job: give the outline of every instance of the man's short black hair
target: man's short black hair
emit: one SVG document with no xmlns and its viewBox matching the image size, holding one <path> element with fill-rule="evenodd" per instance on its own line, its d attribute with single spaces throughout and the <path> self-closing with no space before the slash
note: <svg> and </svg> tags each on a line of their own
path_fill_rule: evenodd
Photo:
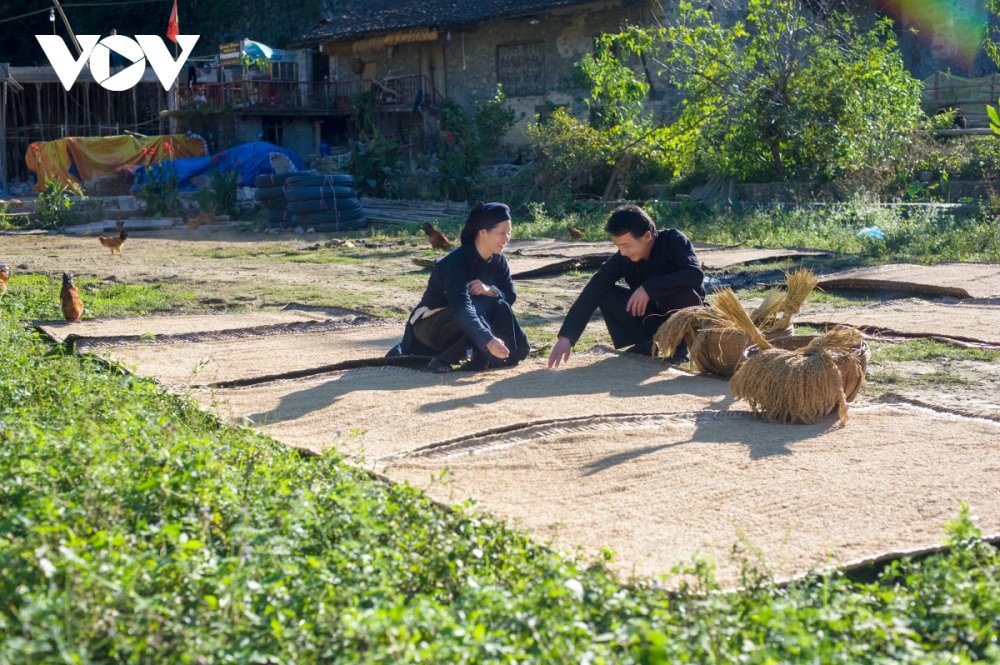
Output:
<svg viewBox="0 0 1000 665">
<path fill-rule="evenodd" d="M 650 216 L 641 207 L 631 204 L 625 204 L 615 209 L 610 216 L 605 226 L 605 230 L 613 236 L 619 236 L 629 232 L 636 238 L 641 238 L 648 230 L 654 238 L 657 234 L 656 225 Z"/>
</svg>

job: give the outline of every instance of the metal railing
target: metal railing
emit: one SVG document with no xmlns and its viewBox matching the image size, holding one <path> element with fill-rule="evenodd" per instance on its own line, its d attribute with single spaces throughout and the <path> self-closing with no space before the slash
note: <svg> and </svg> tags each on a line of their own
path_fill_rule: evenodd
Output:
<svg viewBox="0 0 1000 665">
<path fill-rule="evenodd" d="M 180 109 L 223 110 L 294 110 L 350 113 L 353 109 L 353 98 L 356 93 L 374 91 L 377 111 L 417 110 L 442 104 L 444 100 L 426 75 L 409 76 L 374 80 L 299 82 L 264 80 L 252 80 L 231 82 L 199 84 L 179 90 Z"/>
</svg>

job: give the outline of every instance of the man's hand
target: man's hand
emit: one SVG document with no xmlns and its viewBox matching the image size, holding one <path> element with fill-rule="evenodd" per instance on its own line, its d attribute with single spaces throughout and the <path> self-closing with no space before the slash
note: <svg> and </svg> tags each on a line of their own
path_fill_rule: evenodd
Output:
<svg viewBox="0 0 1000 665">
<path fill-rule="evenodd" d="M 506 359 L 510 353 L 504 342 L 497 338 L 493 338 L 487 343 L 486 347 L 489 353 L 495 357 L 501 359 Z"/>
<path fill-rule="evenodd" d="M 564 337 L 559 337 L 550 354 L 548 361 L 548 369 L 558 368 L 561 363 L 567 362 L 571 354 L 572 344 L 568 338 Z"/>
<path fill-rule="evenodd" d="M 650 298 L 644 287 L 639 287 L 630 297 L 626 305 L 626 310 L 634 316 L 639 317 L 644 316 L 648 305 L 650 301 Z"/>
<path fill-rule="evenodd" d="M 493 296 L 499 295 L 499 292 L 491 286 L 486 285 L 477 279 L 469 282 L 468 285 L 469 291 L 471 296 L 478 296 L 482 295 Z"/>
</svg>

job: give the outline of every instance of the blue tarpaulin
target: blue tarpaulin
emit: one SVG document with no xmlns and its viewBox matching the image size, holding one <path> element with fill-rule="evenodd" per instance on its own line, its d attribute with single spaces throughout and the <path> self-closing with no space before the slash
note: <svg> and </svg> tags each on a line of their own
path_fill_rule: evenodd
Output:
<svg viewBox="0 0 1000 665">
<path fill-rule="evenodd" d="M 190 182 L 191 178 L 202 174 L 210 175 L 215 171 L 224 171 L 236 170 L 240 173 L 239 185 L 253 186 L 257 175 L 274 173 L 268 157 L 275 152 L 287 155 L 297 170 L 305 170 L 306 166 L 302 159 L 293 151 L 267 142 L 256 141 L 237 146 L 208 157 L 177 159 L 150 166 L 141 166 L 135 169 L 135 183 L 132 189 L 137 191 L 150 181 L 150 170 L 157 169 L 172 168 L 177 175 L 178 191 L 196 191 L 196 187 Z"/>
</svg>

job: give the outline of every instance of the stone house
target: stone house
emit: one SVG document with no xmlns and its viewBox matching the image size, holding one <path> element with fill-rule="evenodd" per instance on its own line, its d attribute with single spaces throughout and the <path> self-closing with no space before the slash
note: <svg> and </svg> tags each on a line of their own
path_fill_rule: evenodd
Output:
<svg viewBox="0 0 1000 665">
<path fill-rule="evenodd" d="M 386 131 L 405 137 L 413 128 L 430 129 L 434 123 L 434 110 L 445 98 L 470 110 L 475 102 L 493 97 L 499 83 L 520 120 L 507 137 L 512 144 L 523 143 L 525 126 L 548 106 L 572 104 L 575 94 L 565 80 L 575 62 L 593 50 L 595 37 L 606 32 L 617 32 L 625 24 L 654 24 L 662 5 L 644 0 L 479 0 L 475 1 L 433 0 L 408 4 L 397 0 L 369 0 L 351 11 L 329 11 L 317 25 L 292 43 L 293 48 L 320 49 L 329 57 L 328 79 L 331 85 L 353 85 L 358 89 L 375 89 L 381 123 Z M 330 140 L 336 140 L 335 132 L 323 134 Z"/>
</svg>

